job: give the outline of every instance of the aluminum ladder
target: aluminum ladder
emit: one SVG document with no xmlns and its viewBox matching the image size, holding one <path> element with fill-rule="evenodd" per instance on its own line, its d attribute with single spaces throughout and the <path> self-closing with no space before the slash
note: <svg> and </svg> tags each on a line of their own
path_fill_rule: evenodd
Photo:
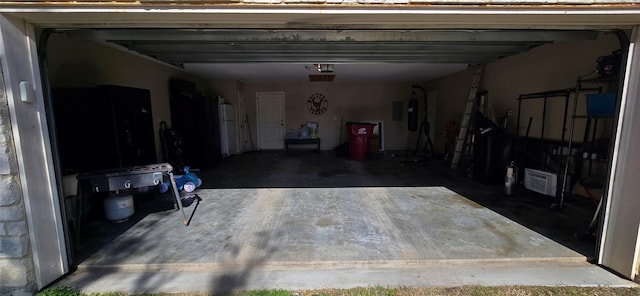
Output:
<svg viewBox="0 0 640 296">
<path fill-rule="evenodd" d="M 473 114 L 476 109 L 477 100 L 476 97 L 480 82 L 483 68 L 481 65 L 476 65 L 474 71 L 473 77 L 462 121 L 460 127 L 459 134 L 456 140 L 456 144 L 450 167 L 454 169 L 458 168 L 462 154 L 469 144 L 468 137 L 468 131 Z"/>
</svg>

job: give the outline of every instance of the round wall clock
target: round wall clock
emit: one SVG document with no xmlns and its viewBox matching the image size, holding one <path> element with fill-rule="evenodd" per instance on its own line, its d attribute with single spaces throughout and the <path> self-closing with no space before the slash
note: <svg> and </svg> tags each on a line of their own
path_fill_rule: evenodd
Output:
<svg viewBox="0 0 640 296">
<path fill-rule="evenodd" d="M 309 111 L 313 114 L 318 115 L 322 114 L 327 110 L 328 106 L 328 101 L 325 96 L 319 93 L 313 93 L 307 100 L 307 106 Z"/>
</svg>

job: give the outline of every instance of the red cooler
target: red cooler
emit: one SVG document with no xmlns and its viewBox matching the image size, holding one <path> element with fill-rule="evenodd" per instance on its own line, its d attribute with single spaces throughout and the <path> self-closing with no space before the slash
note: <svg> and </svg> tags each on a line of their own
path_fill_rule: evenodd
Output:
<svg viewBox="0 0 640 296">
<path fill-rule="evenodd" d="M 370 143 L 374 128 L 376 124 L 366 123 L 350 122 L 346 124 L 347 132 L 349 136 L 349 149 L 350 157 L 355 160 L 364 160 L 366 155 L 369 151 Z"/>
</svg>

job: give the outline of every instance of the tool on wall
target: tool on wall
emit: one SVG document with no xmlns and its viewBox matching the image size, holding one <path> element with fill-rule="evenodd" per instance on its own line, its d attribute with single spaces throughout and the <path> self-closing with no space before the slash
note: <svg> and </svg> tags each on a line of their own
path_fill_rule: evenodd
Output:
<svg viewBox="0 0 640 296">
<path fill-rule="evenodd" d="M 245 111 L 245 116 L 243 126 L 244 124 L 244 128 L 246 128 L 246 132 L 248 135 L 248 136 L 250 143 L 250 149 L 253 150 L 255 149 L 251 130 L 247 113 Z M 246 138 L 245 141 L 246 143 Z"/>
<path fill-rule="evenodd" d="M 451 168 L 456 169 L 460 163 L 460 159 L 463 153 L 472 143 L 468 133 L 469 128 L 472 121 L 472 117 L 477 109 L 478 105 L 476 96 L 480 82 L 483 69 L 481 65 L 476 65 L 474 71 L 473 78 L 469 93 L 458 136 L 456 140 L 456 144 L 451 164 Z"/>
<path fill-rule="evenodd" d="M 341 118 L 339 128 L 339 137 L 338 144 L 341 144 L 342 143 L 342 139 L 343 123 L 343 116 L 341 116 Z"/>
<path fill-rule="evenodd" d="M 411 96 L 408 102 L 407 112 L 408 116 L 408 130 L 412 132 L 413 132 L 417 131 L 418 127 L 418 100 L 415 91 L 413 91 Z"/>
<path fill-rule="evenodd" d="M 160 121 L 160 130 L 159 130 L 161 146 L 164 158 L 175 170 L 174 173 L 179 175 L 183 173 L 183 168 L 185 167 L 184 152 L 184 142 L 182 136 L 174 129 L 167 127 L 166 121 Z"/>
</svg>

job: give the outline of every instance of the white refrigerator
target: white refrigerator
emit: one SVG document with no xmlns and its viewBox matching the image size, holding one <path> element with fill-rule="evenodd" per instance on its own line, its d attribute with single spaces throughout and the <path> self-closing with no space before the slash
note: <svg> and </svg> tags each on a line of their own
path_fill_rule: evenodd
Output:
<svg viewBox="0 0 640 296">
<path fill-rule="evenodd" d="M 235 114 L 233 105 L 227 104 L 219 104 L 218 108 L 220 124 L 221 146 L 221 152 L 223 157 L 227 157 L 233 154 L 237 153 L 235 117 Z"/>
</svg>

